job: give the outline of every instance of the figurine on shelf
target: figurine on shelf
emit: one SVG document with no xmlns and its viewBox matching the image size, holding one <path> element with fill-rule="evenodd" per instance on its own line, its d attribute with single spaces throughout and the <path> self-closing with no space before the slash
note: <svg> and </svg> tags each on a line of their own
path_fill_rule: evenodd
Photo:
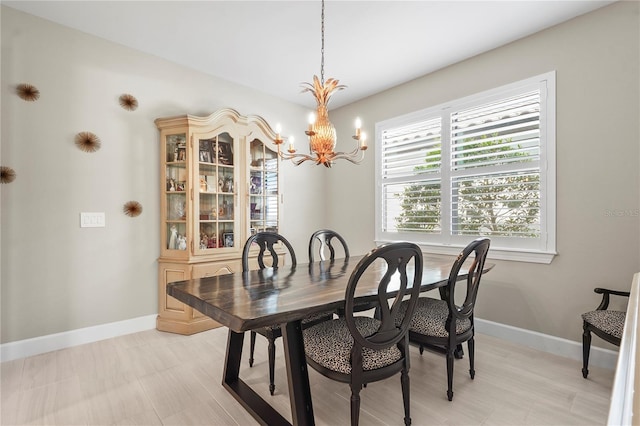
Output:
<svg viewBox="0 0 640 426">
<path fill-rule="evenodd" d="M 223 192 L 233 192 L 233 179 L 230 177 L 226 177 L 224 181 L 223 188 Z"/>
<path fill-rule="evenodd" d="M 169 228 L 171 233 L 168 245 L 168 249 L 177 249 L 177 229 L 175 225 L 173 225 Z"/>
<path fill-rule="evenodd" d="M 204 249 L 208 248 L 209 240 L 207 234 L 203 233 L 201 235 L 200 245 L 200 249 Z"/>
<path fill-rule="evenodd" d="M 178 140 L 177 149 L 177 157 L 176 161 L 177 161 L 181 162 L 186 161 L 186 145 L 183 140 Z"/>
<path fill-rule="evenodd" d="M 260 194 L 262 191 L 261 181 L 261 177 L 257 176 L 252 176 L 250 182 L 250 193 L 253 194 Z"/>
<path fill-rule="evenodd" d="M 174 179 L 170 179 L 169 184 L 169 186 L 168 190 L 171 191 L 176 191 L 175 181 Z"/>
<path fill-rule="evenodd" d="M 215 234 L 212 234 L 210 238 L 209 236 L 207 248 L 217 248 L 217 240 Z"/>
<path fill-rule="evenodd" d="M 178 219 L 185 219 L 186 217 L 185 201 L 178 201 L 175 206 L 175 212 L 177 216 Z"/>
<path fill-rule="evenodd" d="M 228 219 L 229 217 L 229 215 L 228 204 L 226 200 L 224 200 L 222 205 L 220 205 L 218 217 L 221 219 Z"/>
<path fill-rule="evenodd" d="M 187 248 L 186 236 L 182 235 L 178 235 L 178 242 L 177 249 L 180 250 L 186 250 Z"/>
</svg>

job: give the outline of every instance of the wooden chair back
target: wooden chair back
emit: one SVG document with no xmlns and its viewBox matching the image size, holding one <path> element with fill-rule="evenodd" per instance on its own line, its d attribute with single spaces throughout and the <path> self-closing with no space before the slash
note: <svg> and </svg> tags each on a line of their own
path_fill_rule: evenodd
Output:
<svg viewBox="0 0 640 426">
<path fill-rule="evenodd" d="M 329 259 L 335 259 L 336 250 L 332 242 L 333 239 L 337 240 L 342 246 L 345 258 L 349 258 L 349 250 L 346 242 L 343 237 L 336 232 L 328 229 L 322 229 L 313 233 L 309 242 L 309 262 L 311 263 L 315 261 L 315 255 L 317 251 L 320 260 L 326 260 L 326 250 L 329 250 Z"/>
<path fill-rule="evenodd" d="M 345 321 L 355 341 L 354 350 L 360 354 L 363 347 L 374 349 L 383 349 L 395 344 L 406 338 L 414 309 L 418 299 L 422 278 L 423 261 L 421 249 L 416 244 L 405 242 L 388 244 L 378 247 L 363 257 L 354 270 L 349 280 L 345 295 Z M 354 312 L 358 312 L 354 298 L 358 284 L 369 266 L 380 259 L 386 262 L 386 271 L 378 286 L 377 300 L 379 308 L 378 317 L 382 323 L 375 334 L 365 336 L 360 333 L 356 326 Z M 406 295 L 410 295 L 410 299 L 406 314 L 400 324 L 396 327 L 396 319 L 400 313 L 400 306 Z"/>
<path fill-rule="evenodd" d="M 293 248 L 289 241 L 280 234 L 273 232 L 258 232 L 250 237 L 246 242 L 243 249 L 242 262 L 243 271 L 245 272 L 249 270 L 249 255 L 252 244 L 255 243 L 258 245 L 260 250 L 257 257 L 258 264 L 260 269 L 268 267 L 265 263 L 265 254 L 268 253 L 272 260 L 271 268 L 276 269 L 281 265 L 279 262 L 279 258 L 274 246 L 278 243 L 282 243 L 287 250 L 289 251 L 291 268 L 295 268 L 297 264 L 296 256 Z"/>
</svg>

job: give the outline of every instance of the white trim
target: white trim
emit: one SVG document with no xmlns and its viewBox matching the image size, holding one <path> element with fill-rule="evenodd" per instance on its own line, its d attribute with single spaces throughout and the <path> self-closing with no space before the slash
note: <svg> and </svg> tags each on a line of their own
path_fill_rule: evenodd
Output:
<svg viewBox="0 0 640 426">
<path fill-rule="evenodd" d="M 530 250 L 524 250 L 505 248 L 497 248 L 491 247 L 486 258 L 491 259 L 526 262 L 533 263 L 550 264 L 557 252 L 546 252 Z M 423 253 L 432 254 L 452 255 L 456 256 L 464 249 L 465 245 L 441 245 L 421 243 L 417 243 L 420 247 Z M 385 243 L 391 243 L 400 241 L 402 240 L 376 240 L 375 243 L 378 246 Z"/>
<path fill-rule="evenodd" d="M 107 339 L 137 332 L 153 329 L 156 327 L 156 322 L 157 314 L 147 316 L 84 328 L 7 343 L 0 345 L 0 361 L 4 362 L 66 348 Z"/>
<path fill-rule="evenodd" d="M 533 331 L 502 324 L 486 320 L 475 318 L 474 321 L 477 332 L 499 338 L 503 340 L 519 344 L 552 354 L 580 361 L 580 367 L 576 371 L 576 375 L 581 375 L 582 355 L 582 343 L 561 338 Z M 599 348 L 592 345 L 590 350 L 589 365 L 614 370 L 617 362 L 618 352 L 607 349 Z"/>
<path fill-rule="evenodd" d="M 640 387 L 640 376 L 637 372 L 637 363 L 640 358 L 637 347 L 640 336 L 640 271 L 633 276 L 629 300 L 626 311 L 626 315 L 617 366 L 613 386 L 607 425 L 638 425 L 640 405 L 640 398 L 638 394 Z"/>
</svg>

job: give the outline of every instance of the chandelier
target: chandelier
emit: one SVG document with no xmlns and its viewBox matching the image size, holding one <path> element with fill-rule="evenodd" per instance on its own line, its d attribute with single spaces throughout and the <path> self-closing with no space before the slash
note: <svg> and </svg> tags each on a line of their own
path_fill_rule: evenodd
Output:
<svg viewBox="0 0 640 426">
<path fill-rule="evenodd" d="M 320 79 L 314 74 L 313 83 L 302 83 L 303 89 L 301 93 L 311 92 L 315 99 L 317 106 L 315 114 L 310 114 L 308 130 L 304 132 L 308 136 L 310 155 L 298 153 L 294 147 L 294 138 L 289 136 L 289 146 L 286 153 L 279 150 L 284 141 L 280 134 L 279 125 L 276 129 L 277 135 L 274 142 L 277 146 L 279 156 L 286 160 L 291 160 L 297 166 L 307 161 L 311 161 L 329 168 L 335 160 L 344 159 L 355 164 L 360 163 L 364 157 L 364 152 L 367 148 L 365 132 L 361 132 L 361 124 L 359 119 L 356 120 L 356 131 L 353 137 L 356 141 L 356 148 L 350 152 L 336 152 L 336 131 L 329 119 L 327 105 L 334 91 L 343 90 L 346 86 L 340 85 L 338 79 L 328 78 L 325 83 L 324 76 L 324 0 L 322 0 L 321 27 L 321 66 Z"/>
</svg>

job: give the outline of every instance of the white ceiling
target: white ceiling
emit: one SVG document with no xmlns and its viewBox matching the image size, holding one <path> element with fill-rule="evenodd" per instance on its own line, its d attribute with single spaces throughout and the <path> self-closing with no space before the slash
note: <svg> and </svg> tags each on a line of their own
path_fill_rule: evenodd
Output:
<svg viewBox="0 0 640 426">
<path fill-rule="evenodd" d="M 311 82 L 313 74 L 320 74 L 320 26 L 321 4 L 320 0 L 271 1 L 10 1 L 2 0 L 2 4 L 117 43 L 164 58 L 187 67 L 253 88 L 308 107 L 314 106 L 312 95 L 300 93 L 300 82 Z M 325 7 L 325 78 L 337 78 L 348 88 L 332 96 L 331 107 L 335 108 L 355 101 L 539 31 L 614 2 L 593 0 L 515 1 L 364 1 L 327 0 Z"/>
</svg>

